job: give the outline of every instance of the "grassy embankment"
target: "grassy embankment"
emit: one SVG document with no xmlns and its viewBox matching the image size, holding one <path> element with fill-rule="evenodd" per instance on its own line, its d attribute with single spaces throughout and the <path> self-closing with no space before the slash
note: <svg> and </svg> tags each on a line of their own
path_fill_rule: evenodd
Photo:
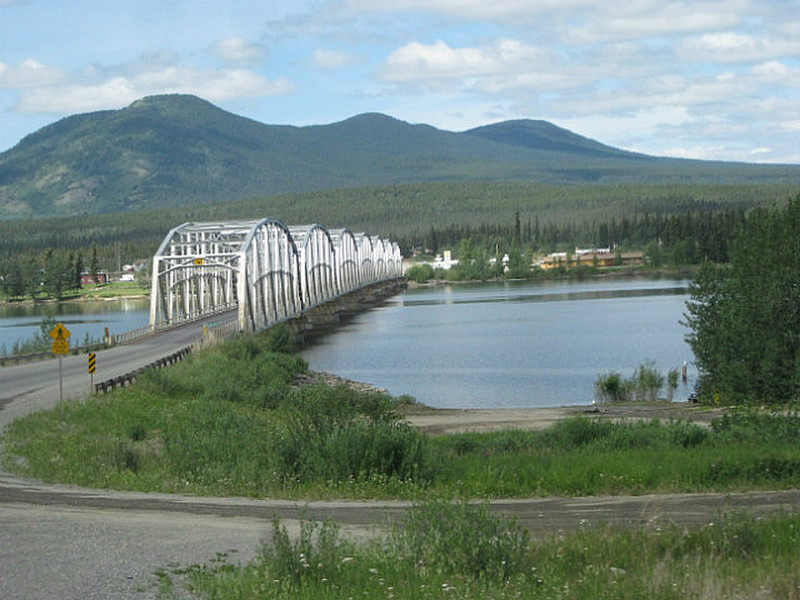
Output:
<svg viewBox="0 0 800 600">
<path fill-rule="evenodd" d="M 295 387 L 295 374 L 307 370 L 303 360 L 276 351 L 286 339 L 236 339 L 209 349 L 170 369 L 151 372 L 137 387 L 34 414 L 12 424 L 4 437 L 4 467 L 26 476 L 93 487 L 259 497 L 316 498 L 405 498 L 420 502 L 410 518 L 420 522 L 383 540 L 357 545 L 339 538 L 333 525 L 324 524 L 323 534 L 292 541 L 279 533 L 255 563 L 241 568 L 192 569 L 188 581 L 205 598 L 261 597 L 317 598 L 354 596 L 420 598 L 448 595 L 464 598 L 558 597 L 575 598 L 624 598 L 749 597 L 769 587 L 768 597 L 796 597 L 800 590 L 797 514 L 763 522 L 745 517 L 686 532 L 672 527 L 642 531 L 613 531 L 602 527 L 534 542 L 515 523 L 495 518 L 477 508 L 436 502 L 438 498 L 489 498 L 521 496 L 623 494 L 793 488 L 800 480 L 800 416 L 795 412 L 767 415 L 749 412 L 724 417 L 706 428 L 686 422 L 613 422 L 573 418 L 540 432 L 519 431 L 428 437 L 406 423 L 397 411 L 400 400 L 381 394 L 315 385 Z M 164 594 L 169 592 L 171 576 L 164 573 Z"/>
<path fill-rule="evenodd" d="M 800 414 L 764 415 L 749 413 L 724 416 L 707 428 L 687 422 L 614 422 L 577 418 L 565 420 L 542 432 L 520 431 L 427 437 L 404 421 L 397 410 L 399 400 L 384 394 L 323 385 L 295 386 L 295 374 L 307 370 L 303 359 L 273 350 L 286 344 L 286 334 L 265 338 L 246 338 L 226 342 L 191 356 L 188 360 L 167 370 L 151 371 L 137 386 L 30 416 L 9 426 L 5 441 L 7 466 L 23 475 L 93 487 L 258 497 L 349 498 L 478 498 L 716 491 L 788 488 L 800 482 Z"/>
</svg>

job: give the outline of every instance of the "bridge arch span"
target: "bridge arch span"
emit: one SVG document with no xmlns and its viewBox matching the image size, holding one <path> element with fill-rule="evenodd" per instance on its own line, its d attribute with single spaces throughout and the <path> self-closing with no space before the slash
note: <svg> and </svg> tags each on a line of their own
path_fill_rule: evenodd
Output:
<svg viewBox="0 0 800 600">
<path fill-rule="evenodd" d="M 288 226 L 278 220 L 267 218 L 258 220 L 195 223 L 188 222 L 171 229 L 153 258 L 150 323 L 153 329 L 165 328 L 237 308 L 239 328 L 244 331 L 259 331 L 275 323 L 301 315 L 304 311 L 376 282 L 399 278 L 402 274 L 402 258 L 397 244 L 364 233 L 354 234 L 346 229 L 328 230 L 319 224 Z"/>
</svg>

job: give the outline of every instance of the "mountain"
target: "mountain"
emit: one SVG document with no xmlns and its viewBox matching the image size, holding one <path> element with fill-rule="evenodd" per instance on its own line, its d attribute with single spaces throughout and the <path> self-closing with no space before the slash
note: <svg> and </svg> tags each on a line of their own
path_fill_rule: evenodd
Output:
<svg viewBox="0 0 800 600">
<path fill-rule="evenodd" d="M 24 138 L 13 148 L 0 154 L 0 216 L 1 220 L 96 214 L 205 203 L 214 203 L 279 194 L 397 183 L 464 181 L 535 181 L 549 183 L 775 183 L 800 183 L 800 166 L 770 166 L 658 158 L 615 149 L 540 120 L 507 121 L 458 133 L 440 130 L 428 125 L 406 123 L 382 114 L 362 114 L 334 124 L 302 127 L 269 125 L 226 112 L 204 100 L 187 94 L 144 97 L 124 109 L 69 116 Z"/>
</svg>

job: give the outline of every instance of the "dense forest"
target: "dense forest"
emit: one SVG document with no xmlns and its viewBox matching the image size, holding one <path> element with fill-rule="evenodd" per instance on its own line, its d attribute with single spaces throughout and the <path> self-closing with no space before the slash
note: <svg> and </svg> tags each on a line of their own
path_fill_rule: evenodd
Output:
<svg viewBox="0 0 800 600">
<path fill-rule="evenodd" d="M 798 191 L 790 186 L 701 186 L 697 185 L 621 186 L 557 186 L 527 183 L 480 183 L 390 185 L 256 199 L 231 203 L 163 209 L 120 214 L 23 221 L 0 221 L 0 292 L 10 298 L 39 297 L 64 297 L 79 285 L 79 272 L 118 271 L 121 265 L 149 259 L 172 227 L 187 221 L 276 218 L 288 224 L 318 223 L 331 228 L 346 227 L 355 232 L 364 231 L 397 241 L 408 258 L 415 250 L 432 255 L 449 248 L 456 256 L 484 259 L 509 253 L 517 267 L 513 274 L 524 275 L 533 257 L 555 251 L 570 251 L 577 247 L 613 247 L 623 250 L 643 250 L 652 266 L 697 264 L 704 259 L 725 263 L 729 256 L 728 243 L 753 207 L 780 205 Z M 487 278 L 495 273 L 485 270 L 463 276 Z"/>
</svg>

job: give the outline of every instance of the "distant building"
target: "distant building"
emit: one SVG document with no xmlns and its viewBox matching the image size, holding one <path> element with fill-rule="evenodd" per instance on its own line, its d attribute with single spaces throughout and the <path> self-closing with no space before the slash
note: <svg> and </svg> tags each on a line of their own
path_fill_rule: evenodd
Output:
<svg viewBox="0 0 800 600">
<path fill-rule="evenodd" d="M 108 283 L 109 279 L 108 273 L 105 271 L 97 271 L 96 277 L 92 277 L 91 273 L 87 272 L 81 272 L 81 285 L 91 285 L 104 284 Z"/>
<path fill-rule="evenodd" d="M 553 269 L 559 267 L 572 268 L 580 266 L 610 267 L 619 266 L 636 266 L 644 264 L 643 252 L 635 252 L 613 253 L 609 248 L 595 249 L 576 249 L 575 254 L 570 256 L 565 252 L 552 253 L 536 262 L 534 266 L 546 270 Z"/>
<path fill-rule="evenodd" d="M 441 268 L 442 269 L 449 270 L 453 266 L 459 263 L 459 259 L 452 259 L 451 250 L 445 250 L 442 255 L 437 255 L 432 263 L 428 263 L 435 269 Z"/>
</svg>

